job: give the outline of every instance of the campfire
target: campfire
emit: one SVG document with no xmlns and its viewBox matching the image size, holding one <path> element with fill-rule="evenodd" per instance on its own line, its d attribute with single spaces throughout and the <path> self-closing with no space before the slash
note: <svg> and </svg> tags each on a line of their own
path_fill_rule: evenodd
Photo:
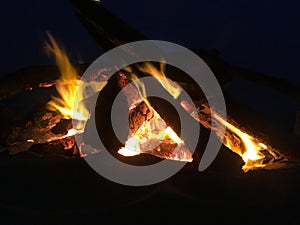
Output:
<svg viewBox="0 0 300 225">
<path fill-rule="evenodd" d="M 73 155 L 85 156 L 89 154 L 97 153 L 102 150 L 86 144 L 82 141 L 77 147 L 74 140 L 74 135 L 82 135 L 85 131 L 85 127 L 91 115 L 87 106 L 89 97 L 98 93 L 110 82 L 104 74 L 100 73 L 90 81 L 82 81 L 64 51 L 57 43 L 52 36 L 48 33 L 49 41 L 45 46 L 48 53 L 55 56 L 56 62 L 61 74 L 60 79 L 56 81 L 55 85 L 58 95 L 53 97 L 47 104 L 47 111 L 40 117 L 40 121 L 30 121 L 22 131 L 17 134 L 11 134 L 14 138 L 9 147 L 11 154 L 26 151 L 34 144 L 51 144 L 59 142 L 67 150 L 73 149 Z M 176 82 L 169 79 L 165 73 L 165 63 L 161 62 L 159 68 L 150 62 L 146 62 L 137 66 L 124 68 L 118 72 L 119 86 L 121 90 L 128 85 L 130 90 L 123 89 L 127 97 L 129 114 L 128 122 L 130 129 L 126 144 L 117 150 L 118 154 L 128 158 L 141 154 L 150 154 L 163 159 L 191 162 L 194 158 L 183 140 L 176 132 L 172 124 L 168 124 L 151 104 L 147 97 L 146 90 L 135 71 L 152 76 L 156 79 L 167 92 L 176 100 L 182 91 L 182 87 Z M 247 171 L 261 168 L 268 169 L 280 167 L 282 162 L 286 160 L 286 156 L 258 137 L 243 128 L 231 119 L 226 119 L 211 110 L 207 104 L 200 100 L 194 102 L 198 109 L 193 111 L 188 101 L 181 100 L 180 104 L 193 118 L 206 128 L 217 134 L 224 145 L 233 152 L 239 155 L 244 162 L 243 171 Z M 224 136 L 220 134 L 219 127 L 226 125 L 226 131 Z M 52 131 L 63 124 L 64 131 L 58 133 Z M 211 124 L 212 115 L 216 118 L 217 123 Z M 54 84 L 44 84 L 40 87 L 48 87 Z M 42 122 L 44 126 L 39 126 Z"/>
</svg>

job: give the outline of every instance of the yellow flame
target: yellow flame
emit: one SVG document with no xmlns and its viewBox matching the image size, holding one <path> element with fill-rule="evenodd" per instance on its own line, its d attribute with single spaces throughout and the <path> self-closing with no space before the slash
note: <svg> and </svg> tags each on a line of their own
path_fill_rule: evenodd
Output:
<svg viewBox="0 0 300 225">
<path fill-rule="evenodd" d="M 180 85 L 179 85 L 175 82 L 167 78 L 165 74 L 166 67 L 166 63 L 164 62 L 160 62 L 160 69 L 157 69 L 153 64 L 149 62 L 146 62 L 139 68 L 141 72 L 147 73 L 151 75 L 160 82 L 160 83 L 169 93 L 174 99 L 177 99 L 181 93 L 182 91 L 182 89 Z"/>
<path fill-rule="evenodd" d="M 89 120 L 90 114 L 83 102 L 84 98 L 82 90 L 85 84 L 80 80 L 78 75 L 75 69 L 70 62 L 64 50 L 60 48 L 56 41 L 50 33 L 47 33 L 50 42 L 46 44 L 46 49 L 55 56 L 56 62 L 59 68 L 61 75 L 61 81 L 55 86 L 60 97 L 53 97 L 51 101 L 48 104 L 49 108 L 53 110 L 58 110 L 67 120 L 72 118 L 78 120 L 84 121 Z"/>
<path fill-rule="evenodd" d="M 215 132 L 225 146 L 229 148 L 232 151 L 238 154 L 242 158 L 245 163 L 242 169 L 246 172 L 252 170 L 259 168 L 267 168 L 265 169 L 279 168 L 284 165 L 281 163 L 286 160 L 286 156 L 273 148 L 271 146 L 267 145 L 263 141 L 246 131 L 238 128 L 239 127 L 236 123 L 232 121 L 228 121 L 221 116 L 213 110 L 209 108 L 209 106 L 205 104 L 201 104 L 198 108 L 198 110 L 193 110 L 190 104 L 186 101 L 182 99 L 181 104 L 182 106 L 191 116 L 205 127 Z M 211 118 L 212 116 L 215 120 L 211 124 Z M 226 128 L 224 134 L 223 130 L 224 125 Z"/>
<path fill-rule="evenodd" d="M 81 81 L 75 69 L 70 62 L 65 51 L 61 48 L 59 46 L 51 34 L 47 33 L 49 39 L 49 43 L 46 43 L 46 50 L 55 56 L 56 62 L 60 71 L 61 75 L 59 80 L 55 82 L 55 86 L 59 96 L 57 97 L 52 97 L 52 100 L 49 101 L 47 105 L 49 110 L 55 111 L 59 111 L 64 119 L 73 119 L 77 121 L 73 123 L 74 128 L 70 129 L 68 132 L 68 134 L 60 138 L 63 138 L 84 132 L 86 122 L 90 117 L 90 113 L 84 103 L 84 100 L 96 93 L 102 90 L 107 83 L 107 81 Z"/>
<path fill-rule="evenodd" d="M 281 153 L 269 146 L 263 143 L 257 138 L 246 133 L 242 131 L 232 124 L 225 120 L 217 114 L 212 112 L 217 121 L 226 126 L 226 130 L 225 134 L 223 138 L 223 144 L 227 147 L 232 151 L 238 154 L 242 158 L 245 163 L 242 169 L 246 172 L 253 169 L 266 167 L 268 164 L 272 164 L 274 160 L 285 157 Z M 269 158 L 269 161 L 264 161 Z"/>
</svg>

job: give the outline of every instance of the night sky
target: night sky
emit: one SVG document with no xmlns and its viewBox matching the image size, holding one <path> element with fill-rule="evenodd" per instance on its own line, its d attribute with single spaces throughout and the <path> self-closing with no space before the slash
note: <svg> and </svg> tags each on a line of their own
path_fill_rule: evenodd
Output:
<svg viewBox="0 0 300 225">
<path fill-rule="evenodd" d="M 258 1 L 210 0 L 180 2 L 151 0 L 153 1 L 123 1 L 103 0 L 102 3 L 105 7 L 151 39 L 156 39 L 175 42 L 189 48 L 218 49 L 224 59 L 232 64 L 289 80 L 300 86 L 300 65 L 299 61 L 300 39 L 300 19 L 299 8 L 300 4 L 295 1 L 284 1 L 262 0 Z M 45 37 L 45 31 L 50 31 L 65 47 L 73 62 L 91 62 L 101 55 L 102 51 L 78 20 L 74 14 L 75 10 L 67 0 L 37 1 L 25 1 L 15 0 L 2 3 L 0 16 L 1 26 L 1 65 L 0 75 L 5 75 L 20 68 L 33 65 L 50 64 L 54 61 L 48 58 L 43 49 Z"/>
</svg>

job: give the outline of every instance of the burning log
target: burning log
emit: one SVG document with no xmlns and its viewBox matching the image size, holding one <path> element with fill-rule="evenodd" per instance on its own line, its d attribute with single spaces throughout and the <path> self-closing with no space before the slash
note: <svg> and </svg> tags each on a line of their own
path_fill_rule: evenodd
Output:
<svg viewBox="0 0 300 225">
<path fill-rule="evenodd" d="M 197 107 L 195 111 L 190 111 L 191 107 L 187 101 L 182 101 L 181 104 L 185 109 L 193 117 L 200 123 L 205 127 L 215 132 L 219 137 L 221 142 L 232 151 L 241 156 L 245 164 L 242 168 L 245 172 L 259 168 L 270 169 L 283 167 L 287 160 L 287 156 L 275 149 L 271 146 L 265 143 L 261 138 L 242 127 L 232 119 L 230 118 L 225 119 L 223 118 L 215 112 L 210 110 L 209 106 L 204 103 L 196 102 Z M 226 130 L 224 136 L 219 133 L 219 129 L 222 125 L 226 125 Z M 211 119 L 212 114 L 216 120 L 216 123 L 213 124 Z"/>
<path fill-rule="evenodd" d="M 74 135 L 82 135 L 79 130 L 73 129 L 72 119 L 65 119 L 61 113 L 57 111 L 50 111 L 47 109 L 43 108 L 38 112 L 34 113 L 29 120 L 24 126 L 20 125 L 14 127 L 8 134 L 2 137 L 6 142 L 0 146 L 0 152 L 8 151 L 10 155 L 14 155 L 25 152 L 35 152 L 40 156 L 79 157 L 89 154 L 93 154 L 98 152 L 98 150 L 88 145 L 85 145 L 82 141 L 78 147 L 76 144 Z"/>
<path fill-rule="evenodd" d="M 151 154 L 161 158 L 168 159 L 172 159 L 182 161 L 192 161 L 192 156 L 188 149 L 184 145 L 184 141 L 179 137 L 174 129 L 167 125 L 167 124 L 161 117 L 147 102 L 143 101 L 134 108 L 130 110 L 130 115 L 129 122 L 131 130 L 130 132 L 131 134 L 124 147 L 119 150 L 118 153 L 126 156 L 130 156 L 142 153 Z M 166 107 L 160 107 L 161 109 Z"/>
<path fill-rule="evenodd" d="M 97 101 L 95 119 L 99 136 L 101 139 L 105 147 L 117 158 L 121 160 L 125 160 L 119 155 L 128 156 L 138 155 L 142 153 L 150 154 L 160 158 L 174 159 L 184 161 L 191 161 L 192 159 L 191 153 L 187 150 L 182 141 L 177 135 L 181 125 L 178 126 L 178 114 L 177 118 L 165 116 L 163 118 L 151 107 L 147 101 L 143 101 L 138 90 L 134 85 L 130 83 L 126 76 L 122 72 L 118 72 L 111 78 L 99 94 Z M 111 114 L 111 107 L 116 96 L 120 91 L 124 102 L 128 102 L 129 113 L 128 124 L 129 122 L 130 131 L 120 140 L 116 137 L 110 121 L 108 120 L 103 120 L 104 117 Z M 174 111 L 173 115 L 177 115 L 176 111 L 166 104 L 156 99 L 151 99 L 151 104 L 154 103 L 162 114 L 171 114 L 166 112 Z M 123 91 L 123 88 L 127 85 L 129 85 L 128 91 Z M 125 147 L 121 142 L 126 143 Z M 134 105 L 130 105 L 133 101 Z"/>
<path fill-rule="evenodd" d="M 77 154 L 78 150 L 75 145 L 75 141 L 72 139 L 74 135 L 83 133 L 86 121 L 89 117 L 89 112 L 84 105 L 82 101 L 89 97 L 89 93 L 78 91 L 78 87 L 84 89 L 88 85 L 94 92 L 102 88 L 106 83 L 102 81 L 88 82 L 84 83 L 79 81 L 79 77 L 76 70 L 69 61 L 64 51 L 60 49 L 55 41 L 50 34 L 48 34 L 51 43 L 47 45 L 47 49 L 56 56 L 57 64 L 62 77 L 54 83 L 56 86 L 59 96 L 57 97 L 52 97 L 52 99 L 47 105 L 47 109 L 43 109 L 40 113 L 34 114 L 34 118 L 29 120 L 29 122 L 24 126 L 17 126 L 7 138 L 7 143 L 10 154 L 15 154 L 21 152 L 28 151 L 31 146 L 35 144 L 40 144 L 51 143 L 59 140 L 66 150 L 75 148 L 74 152 Z M 38 86 L 51 86 L 53 83 L 43 83 Z M 73 124 L 71 124 L 71 119 L 73 119 Z"/>
</svg>

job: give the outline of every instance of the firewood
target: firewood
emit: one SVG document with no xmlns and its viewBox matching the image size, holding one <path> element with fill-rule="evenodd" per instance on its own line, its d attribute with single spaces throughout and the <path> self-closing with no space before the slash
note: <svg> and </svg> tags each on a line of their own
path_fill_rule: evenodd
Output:
<svg viewBox="0 0 300 225">
<path fill-rule="evenodd" d="M 47 111 L 43 111 L 35 114 L 33 120 L 31 120 L 23 127 L 15 127 L 11 133 L 8 137 L 6 141 L 10 152 L 10 154 L 16 154 L 22 152 L 28 151 L 32 145 L 37 144 L 43 144 L 48 143 L 52 141 L 60 140 L 67 132 L 71 124 L 71 120 L 64 120 L 61 114 L 55 112 Z M 66 149 L 70 149 L 69 145 Z M 61 144 L 66 144 L 65 142 Z"/>
</svg>

